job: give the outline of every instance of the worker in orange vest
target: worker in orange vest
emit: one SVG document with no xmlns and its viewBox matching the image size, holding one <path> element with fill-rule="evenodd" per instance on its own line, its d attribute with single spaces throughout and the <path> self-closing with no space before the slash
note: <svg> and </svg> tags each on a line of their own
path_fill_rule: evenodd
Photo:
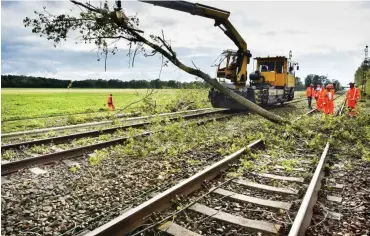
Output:
<svg viewBox="0 0 370 236">
<path fill-rule="evenodd" d="M 313 98 L 315 93 L 314 89 L 314 85 L 311 83 L 309 87 L 306 90 L 306 96 L 308 100 L 308 108 L 311 109 L 312 109 L 312 104 L 311 106 L 312 101 L 312 97 Z"/>
<path fill-rule="evenodd" d="M 329 114 L 333 115 L 334 113 L 334 88 L 333 84 L 329 84 L 326 86 L 326 90 L 324 98 L 324 111 L 326 115 L 330 115 Z"/>
<path fill-rule="evenodd" d="M 320 90 L 319 93 L 318 104 L 319 102 L 319 111 L 321 111 L 325 112 L 325 108 L 326 104 L 325 106 L 324 102 L 326 94 L 326 90 L 324 85 L 323 85 Z"/>
<path fill-rule="evenodd" d="M 356 109 L 357 103 L 360 99 L 360 92 L 358 88 L 355 88 L 354 83 L 353 82 L 349 83 L 350 87 L 346 95 L 347 104 L 348 112 L 348 116 L 352 117 L 357 115 L 356 113 Z"/>
<path fill-rule="evenodd" d="M 115 108 L 113 102 L 112 94 L 109 94 L 107 104 L 108 102 L 108 109 L 111 110 L 115 110 Z"/>
<path fill-rule="evenodd" d="M 318 84 L 316 89 L 315 92 L 314 96 L 316 101 L 317 110 L 320 111 L 321 107 L 320 109 L 321 104 L 319 103 L 322 103 L 320 99 L 319 100 L 320 89 L 321 91 L 321 86 L 322 85 Z"/>
</svg>

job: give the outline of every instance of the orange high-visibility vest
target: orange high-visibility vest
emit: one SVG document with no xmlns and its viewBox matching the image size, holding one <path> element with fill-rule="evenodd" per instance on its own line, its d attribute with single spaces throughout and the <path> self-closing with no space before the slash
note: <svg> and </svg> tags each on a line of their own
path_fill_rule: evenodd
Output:
<svg viewBox="0 0 370 236">
<path fill-rule="evenodd" d="M 360 92 L 358 88 L 350 88 L 347 93 L 346 95 L 347 103 L 348 107 L 354 108 L 355 107 L 358 100 L 360 100 Z"/>
<path fill-rule="evenodd" d="M 326 91 L 327 92 L 325 88 L 322 87 L 319 92 L 319 99 L 321 99 L 323 101 L 326 95 Z"/>
<path fill-rule="evenodd" d="M 317 100 L 319 97 L 319 93 L 320 95 L 321 87 L 320 89 L 316 90 L 318 89 L 315 90 L 314 96 Z"/>
<path fill-rule="evenodd" d="M 333 114 L 334 112 L 334 92 L 333 90 L 329 91 L 325 90 L 324 103 L 324 112 L 327 114 Z"/>
<path fill-rule="evenodd" d="M 321 87 L 318 91 L 317 89 L 315 93 L 315 97 L 317 100 L 317 110 L 320 111 L 322 110 L 323 104 L 323 96 L 324 96 L 323 92 L 325 89 Z"/>
<path fill-rule="evenodd" d="M 112 100 L 112 96 L 109 95 L 108 98 L 108 102 L 107 100 L 108 104 L 112 104 L 113 103 Z"/>
<path fill-rule="evenodd" d="M 333 101 L 334 99 L 334 94 L 335 94 L 333 90 L 331 90 L 327 92 L 328 101 Z"/>
<path fill-rule="evenodd" d="M 306 89 L 306 97 L 313 97 L 315 92 L 313 88 L 309 87 Z"/>
</svg>

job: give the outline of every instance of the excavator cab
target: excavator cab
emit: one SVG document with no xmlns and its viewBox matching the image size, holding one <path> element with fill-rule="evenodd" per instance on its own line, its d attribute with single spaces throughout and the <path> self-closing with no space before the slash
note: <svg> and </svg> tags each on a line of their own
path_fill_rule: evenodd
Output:
<svg viewBox="0 0 370 236">
<path fill-rule="evenodd" d="M 221 58 L 217 69 L 217 78 L 223 78 L 228 79 L 232 81 L 236 81 L 237 69 L 237 52 L 232 50 L 226 50 L 221 54 Z"/>
</svg>

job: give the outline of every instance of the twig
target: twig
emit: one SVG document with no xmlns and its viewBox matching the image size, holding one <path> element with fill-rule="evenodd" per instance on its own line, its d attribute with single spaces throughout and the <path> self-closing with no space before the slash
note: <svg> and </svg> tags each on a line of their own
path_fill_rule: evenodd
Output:
<svg viewBox="0 0 370 236">
<path fill-rule="evenodd" d="M 128 55 L 129 59 L 128 66 L 130 66 L 131 62 L 131 56 L 132 42 L 130 41 L 129 45 L 128 43 L 129 47 L 129 51 L 127 55 Z"/>
<path fill-rule="evenodd" d="M 84 40 L 88 40 L 101 39 L 125 39 L 131 42 L 135 42 L 135 38 L 129 38 L 125 36 L 98 36 L 100 37 L 96 37 L 84 38 Z"/>
<path fill-rule="evenodd" d="M 195 64 L 192 60 L 192 63 L 197 70 L 200 70 Z"/>
<path fill-rule="evenodd" d="M 70 0 L 71 2 L 75 4 L 83 7 L 89 10 L 97 13 L 101 14 L 103 13 L 99 10 L 95 8 L 95 9 L 91 7 L 90 6 L 92 5 L 89 6 L 80 2 L 74 0 Z"/>
<path fill-rule="evenodd" d="M 311 229 L 312 227 L 312 229 L 316 227 L 326 220 L 327 217 L 329 213 L 326 209 L 324 205 L 318 201 L 316 202 L 319 203 L 321 207 L 326 213 L 326 214 L 323 220 L 322 220 L 318 223 L 312 226 L 308 227 L 309 228 Z"/>
<path fill-rule="evenodd" d="M 137 45 L 135 50 L 134 53 L 132 61 L 132 65 L 130 66 L 134 67 L 134 65 L 135 57 L 136 57 L 139 45 Z"/>
<path fill-rule="evenodd" d="M 270 212 L 270 216 L 276 221 L 283 224 L 288 224 L 288 225 L 292 223 L 286 222 L 285 222 L 278 220 L 275 218 L 274 219 L 273 212 Z"/>
<path fill-rule="evenodd" d="M 92 183 L 94 179 L 92 173 L 87 169 L 86 169 L 88 173 L 89 173 L 91 177 L 91 178 Z"/>
<path fill-rule="evenodd" d="M 108 53 L 108 49 L 106 46 L 105 51 L 105 71 L 106 73 L 107 65 L 107 61 Z"/>
<path fill-rule="evenodd" d="M 41 236 L 41 234 L 34 232 L 24 232 L 22 233 L 29 234 L 40 235 Z"/>
<path fill-rule="evenodd" d="M 172 57 L 176 57 L 176 54 L 168 44 L 165 40 L 163 30 L 162 31 L 162 39 L 161 37 L 157 37 L 157 39 L 159 39 L 166 48 L 171 55 L 172 53 Z"/>
<path fill-rule="evenodd" d="M 144 100 L 153 94 L 155 87 L 154 89 L 154 85 L 152 88 L 147 90 L 147 92 L 145 96 L 141 99 L 137 101 L 131 103 L 124 107 L 124 108 L 117 110 L 117 112 L 119 112 L 126 109 L 134 104 L 138 103 Z M 161 67 L 159 73 L 158 79 L 162 78 L 161 77 L 161 75 L 164 63 L 163 64 L 164 60 L 164 56 L 162 54 L 162 58 Z M 131 48 L 131 42 L 130 44 L 130 50 Z M 148 92 L 150 89 L 150 93 L 148 93 Z"/>
</svg>

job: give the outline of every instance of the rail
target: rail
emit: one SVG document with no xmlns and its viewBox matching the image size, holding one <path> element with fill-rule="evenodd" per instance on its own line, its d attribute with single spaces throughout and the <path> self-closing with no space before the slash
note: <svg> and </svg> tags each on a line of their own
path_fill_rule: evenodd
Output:
<svg viewBox="0 0 370 236">
<path fill-rule="evenodd" d="M 316 203 L 318 196 L 318 192 L 321 188 L 322 183 L 321 183 L 324 177 L 324 166 L 327 160 L 327 156 L 330 146 L 330 142 L 328 141 L 322 154 L 312 179 L 311 179 L 310 183 L 297 214 L 295 219 L 293 223 L 288 236 L 297 236 L 304 235 L 307 229 L 310 224 L 313 212 L 313 208 Z M 342 104 L 337 111 L 336 116 L 338 116 L 342 114 L 344 107 L 346 103 L 346 98 Z M 329 141 L 332 137 L 330 134 Z"/>
<path fill-rule="evenodd" d="M 21 136 L 28 135 L 36 135 L 52 131 L 61 131 L 73 129 L 77 129 L 91 127 L 97 127 L 110 124 L 114 124 L 115 120 L 109 120 L 107 121 L 95 122 L 79 124 L 66 126 L 55 127 L 40 129 L 31 130 L 18 132 L 7 133 L 1 134 L 1 138 L 17 138 Z M 203 108 L 205 109 L 200 109 L 184 111 L 169 113 L 164 113 L 158 114 L 159 117 L 187 113 L 203 111 L 211 110 L 214 108 Z M 146 119 L 155 117 L 158 115 L 151 115 L 149 116 L 136 117 L 128 118 L 118 119 L 115 121 L 132 121 Z M 221 110 L 228 110 L 226 109 L 218 109 Z"/>
<path fill-rule="evenodd" d="M 124 126 L 120 126 L 116 127 L 90 131 L 61 136 L 48 138 L 29 141 L 17 143 L 10 144 L 1 146 L 1 150 L 4 151 L 11 149 L 18 149 L 22 147 L 26 147 L 34 145 L 40 145 L 49 143 L 53 142 L 53 144 L 59 144 L 64 142 L 70 140 L 77 138 L 90 137 L 98 136 L 104 134 L 108 134 L 116 132 L 118 130 L 122 130 L 130 128 L 137 128 L 152 124 L 154 121 L 147 121 L 149 122 L 144 122 L 132 124 Z M 223 113 L 230 110 L 215 110 L 217 111 L 212 111 L 201 113 L 186 115 L 182 116 L 182 118 L 187 119 L 199 117 L 212 114 Z M 167 119 L 170 121 L 178 120 L 181 117 L 174 117 Z"/>
<path fill-rule="evenodd" d="M 9 162 L 1 165 L 1 175 L 6 175 L 11 173 L 33 165 L 46 164 L 50 163 L 66 158 L 72 158 L 84 155 L 86 153 L 93 150 L 105 148 L 110 146 L 122 143 L 128 140 L 131 137 L 123 137 L 103 142 L 71 149 L 39 156 L 31 158 L 24 159 L 22 160 Z M 217 117 L 199 121 L 198 124 L 199 125 L 216 120 L 226 119 L 232 115 L 224 115 L 226 116 Z M 137 138 L 151 135 L 155 132 L 145 132 L 138 135 L 133 136 L 132 138 Z M 163 130 L 160 130 L 156 132 L 163 132 Z"/>
<path fill-rule="evenodd" d="M 129 233 L 145 221 L 145 217 L 151 214 L 153 210 L 157 211 L 165 208 L 169 206 L 171 200 L 177 195 L 186 195 L 191 193 L 200 188 L 203 181 L 213 179 L 221 171 L 227 168 L 232 163 L 238 160 L 239 157 L 248 149 L 253 149 L 263 144 L 262 140 L 260 139 L 253 142 L 246 147 L 224 158 L 202 171 L 182 182 L 178 184 L 138 206 L 124 213 L 120 216 L 94 230 L 84 235 L 85 236 L 100 236 L 107 235 L 111 236 L 116 235 L 124 235 Z"/>
</svg>

